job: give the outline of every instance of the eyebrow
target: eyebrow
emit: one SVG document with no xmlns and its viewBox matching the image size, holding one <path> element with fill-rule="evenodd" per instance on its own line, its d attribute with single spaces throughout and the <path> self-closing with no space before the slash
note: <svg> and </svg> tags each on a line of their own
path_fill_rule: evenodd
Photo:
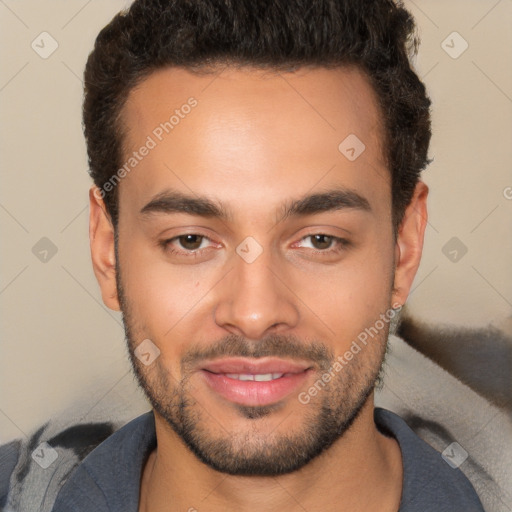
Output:
<svg viewBox="0 0 512 512">
<path fill-rule="evenodd" d="M 165 191 L 155 197 L 141 209 L 141 213 L 145 216 L 155 213 L 162 213 L 166 214 L 179 213 L 183 213 L 205 217 L 210 217 L 223 219 L 227 219 L 229 216 L 226 210 L 220 205 L 205 197 L 196 197 L 184 194 L 177 191 Z"/>
<path fill-rule="evenodd" d="M 280 222 L 289 217 L 297 217 L 322 213 L 332 211 L 347 209 L 358 210 L 368 212 L 372 211 L 369 201 L 359 194 L 352 190 L 346 189 L 336 189 L 308 195 L 300 199 L 294 200 L 282 207 L 281 215 L 276 222 Z"/>
<path fill-rule="evenodd" d="M 280 209 L 280 214 L 276 222 L 280 222 L 290 217 L 298 217 L 345 209 L 350 209 L 371 212 L 371 207 L 367 199 L 352 190 L 346 189 L 335 189 L 309 195 L 284 204 Z M 140 213 L 145 217 L 155 213 L 169 214 L 182 213 L 209 218 L 216 218 L 227 221 L 231 216 L 226 208 L 204 196 L 191 196 L 178 191 L 168 190 L 156 196 L 142 208 Z"/>
</svg>

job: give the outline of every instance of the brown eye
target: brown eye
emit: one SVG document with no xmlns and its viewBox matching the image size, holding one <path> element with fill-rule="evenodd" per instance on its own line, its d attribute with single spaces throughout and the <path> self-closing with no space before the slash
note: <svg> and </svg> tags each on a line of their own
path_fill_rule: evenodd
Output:
<svg viewBox="0 0 512 512">
<path fill-rule="evenodd" d="M 183 235 L 178 237 L 177 239 L 183 248 L 191 251 L 199 248 L 204 238 L 203 236 L 199 235 L 191 234 Z"/>
<path fill-rule="evenodd" d="M 345 239 L 323 233 L 316 233 L 304 237 L 297 243 L 296 247 L 299 247 L 303 249 L 308 249 L 312 250 L 312 253 L 319 257 L 328 257 L 342 253 L 346 249 L 351 245 L 349 241 Z"/>
<path fill-rule="evenodd" d="M 333 237 L 328 235 L 321 234 L 317 234 L 315 235 L 311 235 L 311 242 L 314 248 L 319 250 L 323 250 L 328 249 L 331 247 L 333 241 Z"/>
<path fill-rule="evenodd" d="M 208 236 L 195 233 L 186 233 L 169 239 L 160 240 L 159 244 L 167 257 L 171 257 L 173 261 L 182 263 L 189 262 L 199 263 L 212 258 L 215 250 L 223 246 L 213 242 Z"/>
</svg>

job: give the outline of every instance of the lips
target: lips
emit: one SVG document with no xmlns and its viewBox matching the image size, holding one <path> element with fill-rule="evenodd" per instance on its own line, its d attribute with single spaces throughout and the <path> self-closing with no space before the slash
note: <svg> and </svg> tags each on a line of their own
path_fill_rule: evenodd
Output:
<svg viewBox="0 0 512 512">
<path fill-rule="evenodd" d="M 240 358 L 227 358 L 210 362 L 203 365 L 200 371 L 210 390 L 231 402 L 242 405 L 251 406 L 260 406 L 274 404 L 283 400 L 300 387 L 312 371 L 312 367 L 306 363 L 293 362 L 275 358 L 250 359 Z"/>
</svg>

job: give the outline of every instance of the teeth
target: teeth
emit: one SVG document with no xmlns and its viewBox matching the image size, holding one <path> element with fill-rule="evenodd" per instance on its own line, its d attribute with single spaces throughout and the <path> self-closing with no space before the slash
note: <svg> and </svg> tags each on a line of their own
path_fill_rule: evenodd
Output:
<svg viewBox="0 0 512 512">
<path fill-rule="evenodd" d="M 267 374 L 226 374 L 227 377 L 230 378 L 242 381 L 256 381 L 261 382 L 274 380 L 280 378 L 285 374 L 281 373 L 269 373 Z"/>
</svg>

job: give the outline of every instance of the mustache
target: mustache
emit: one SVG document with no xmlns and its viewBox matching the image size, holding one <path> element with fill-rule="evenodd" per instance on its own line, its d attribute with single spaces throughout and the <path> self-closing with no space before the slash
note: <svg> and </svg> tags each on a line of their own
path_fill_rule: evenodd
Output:
<svg viewBox="0 0 512 512">
<path fill-rule="evenodd" d="M 334 359 L 334 352 L 324 344 L 317 341 L 305 342 L 293 335 L 281 335 L 273 334 L 265 337 L 260 340 L 248 340 L 242 336 L 231 334 L 207 346 L 201 345 L 195 345 L 191 347 L 181 361 L 182 370 L 186 371 L 197 366 L 203 361 L 225 357 L 245 357 L 252 358 L 275 357 L 305 360 L 310 361 L 321 370 L 327 370 Z"/>
</svg>

